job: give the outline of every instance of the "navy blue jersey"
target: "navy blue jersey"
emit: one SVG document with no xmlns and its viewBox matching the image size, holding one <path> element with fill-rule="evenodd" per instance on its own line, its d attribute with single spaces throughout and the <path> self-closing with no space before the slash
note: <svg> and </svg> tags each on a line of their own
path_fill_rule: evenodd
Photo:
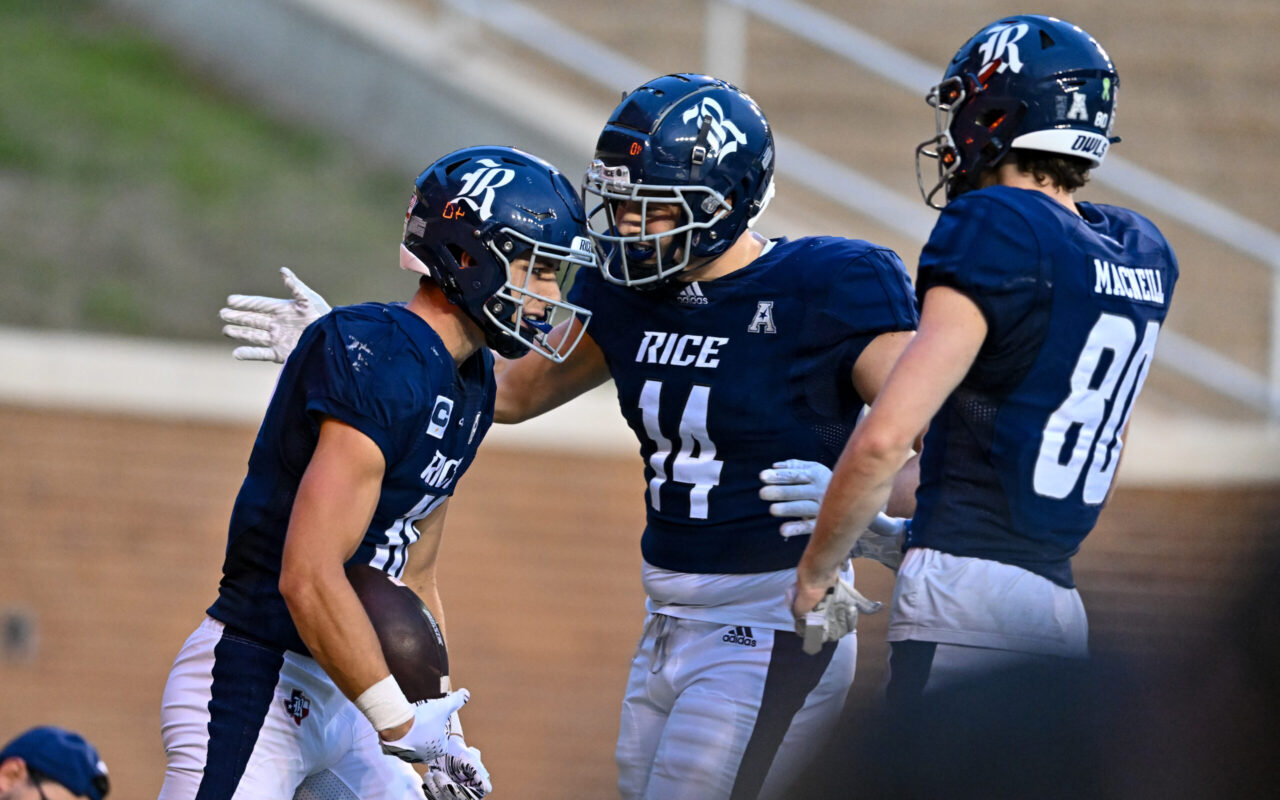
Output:
<svg viewBox="0 0 1280 800">
<path fill-rule="evenodd" d="M 868 343 L 880 333 L 915 329 L 917 318 L 910 281 L 895 253 L 865 242 L 823 237 L 779 242 L 750 265 L 713 281 L 685 284 L 679 293 L 643 292 L 607 284 L 596 272 L 580 272 L 570 298 L 607 322 L 587 330 L 603 352 L 616 385 L 621 411 L 639 440 L 648 486 L 648 516 L 641 549 L 645 559 L 657 567 L 689 573 L 756 573 L 795 567 L 808 537 L 783 538 L 759 495 L 759 472 L 788 457 L 834 464 L 863 404 L 850 383 L 853 363 Z"/>
<path fill-rule="evenodd" d="M 1127 209 L 1079 203 L 1082 219 L 1042 192 L 993 186 L 963 195 L 944 209 L 923 252 L 918 277 L 921 300 L 931 286 L 949 286 L 964 293 L 980 307 L 988 327 L 987 337 L 970 371 L 933 420 L 924 444 L 917 511 L 907 544 L 1022 566 L 1063 586 L 1073 586 L 1069 560 L 1094 525 L 1114 476 L 1122 444 L 1120 437 L 1149 368 L 1161 324 L 1166 317 L 1179 267 L 1168 242 L 1150 221 Z"/>
<path fill-rule="evenodd" d="M 419 538 L 413 523 L 425 517 L 451 494 L 491 423 L 494 406 L 493 356 L 483 348 L 458 367 L 431 326 L 401 304 L 367 304 L 338 308 L 309 327 L 284 366 L 249 459 L 248 471 L 233 509 L 219 595 L 208 614 L 270 644 L 306 653 L 278 588 L 284 541 L 297 488 L 316 446 L 323 417 L 332 417 L 356 428 L 377 444 L 386 462 L 377 508 L 351 563 L 370 564 L 396 577 L 404 571 L 407 547 Z"/>
</svg>

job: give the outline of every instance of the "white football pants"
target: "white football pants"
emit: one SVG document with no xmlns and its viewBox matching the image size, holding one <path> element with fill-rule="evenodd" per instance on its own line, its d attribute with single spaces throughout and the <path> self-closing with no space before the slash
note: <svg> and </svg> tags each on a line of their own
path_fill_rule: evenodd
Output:
<svg viewBox="0 0 1280 800">
<path fill-rule="evenodd" d="M 790 632 L 689 620 L 651 614 L 633 662 L 623 705 L 616 756 L 620 795 L 627 800 L 740 800 L 779 797 L 823 747 L 842 710 L 856 667 L 856 634 L 845 637 L 813 657 L 803 653 L 800 637 Z"/>
<path fill-rule="evenodd" d="M 410 765 L 381 752 L 376 732 L 353 704 L 345 698 L 314 660 L 289 651 L 283 653 L 224 629 L 221 623 L 207 618 L 185 643 L 172 668 L 162 699 L 162 736 L 168 763 L 159 800 L 292 800 L 303 781 L 315 774 L 299 797 L 333 800 L 396 800 L 422 796 L 421 781 Z"/>
</svg>

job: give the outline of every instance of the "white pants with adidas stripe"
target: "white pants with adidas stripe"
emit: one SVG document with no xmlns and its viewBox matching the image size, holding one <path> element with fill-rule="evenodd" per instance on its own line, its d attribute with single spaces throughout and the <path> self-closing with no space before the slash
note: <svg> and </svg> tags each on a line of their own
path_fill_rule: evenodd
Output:
<svg viewBox="0 0 1280 800">
<path fill-rule="evenodd" d="M 800 638 L 791 632 L 675 618 L 651 613 L 632 665 L 622 711 L 616 756 L 620 795 L 626 800 L 743 800 L 779 798 L 824 745 L 839 716 L 854 677 L 856 658 L 856 633 L 828 645 L 816 657 L 802 653 Z"/>
<path fill-rule="evenodd" d="M 374 729 L 313 659 L 288 651 L 278 651 L 228 630 L 219 622 L 207 618 L 185 643 L 172 668 L 162 699 L 162 736 L 168 763 L 159 800 L 334 800 L 400 800 L 422 796 L 421 780 L 409 764 L 382 753 Z"/>
</svg>

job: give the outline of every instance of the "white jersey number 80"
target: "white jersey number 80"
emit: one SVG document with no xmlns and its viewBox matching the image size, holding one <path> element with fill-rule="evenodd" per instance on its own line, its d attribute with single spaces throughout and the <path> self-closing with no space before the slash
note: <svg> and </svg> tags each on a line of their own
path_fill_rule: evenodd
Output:
<svg viewBox="0 0 1280 800">
<path fill-rule="evenodd" d="M 1104 312 L 1090 332 L 1071 377 L 1071 393 L 1050 417 L 1044 429 L 1033 478 L 1036 494 L 1061 500 L 1071 494 L 1087 464 L 1089 468 L 1084 482 L 1083 501 L 1089 504 L 1099 504 L 1105 499 L 1114 476 L 1123 444 L 1120 437 L 1147 375 L 1160 328 L 1159 321 L 1148 321 L 1139 342 L 1133 320 Z M 1111 360 L 1100 382 L 1094 383 L 1098 367 L 1106 353 L 1111 353 Z M 1073 428 L 1076 434 L 1069 458 L 1063 463 L 1063 448 Z"/>
</svg>

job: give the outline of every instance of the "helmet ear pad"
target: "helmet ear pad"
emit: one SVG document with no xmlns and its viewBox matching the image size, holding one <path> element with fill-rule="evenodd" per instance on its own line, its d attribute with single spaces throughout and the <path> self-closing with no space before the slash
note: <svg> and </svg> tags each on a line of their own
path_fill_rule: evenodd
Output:
<svg viewBox="0 0 1280 800">
<path fill-rule="evenodd" d="M 961 183 L 965 190 L 975 189 L 982 173 L 998 166 L 1010 150 L 1013 139 L 1027 112 L 1027 104 L 1016 99 L 988 97 L 979 102 L 968 102 L 960 108 L 950 128 L 952 139 L 960 144 L 961 150 L 971 153 L 969 159 L 963 159 L 952 180 Z M 978 88 L 979 94 L 985 90 Z"/>
<path fill-rule="evenodd" d="M 506 268 L 487 249 L 481 229 L 459 233 L 455 226 L 447 226 L 426 220 L 421 237 L 407 236 L 403 246 L 415 258 L 427 268 L 427 272 L 450 302 L 476 318 L 482 313 L 485 300 L 500 290 L 507 280 Z"/>
</svg>

